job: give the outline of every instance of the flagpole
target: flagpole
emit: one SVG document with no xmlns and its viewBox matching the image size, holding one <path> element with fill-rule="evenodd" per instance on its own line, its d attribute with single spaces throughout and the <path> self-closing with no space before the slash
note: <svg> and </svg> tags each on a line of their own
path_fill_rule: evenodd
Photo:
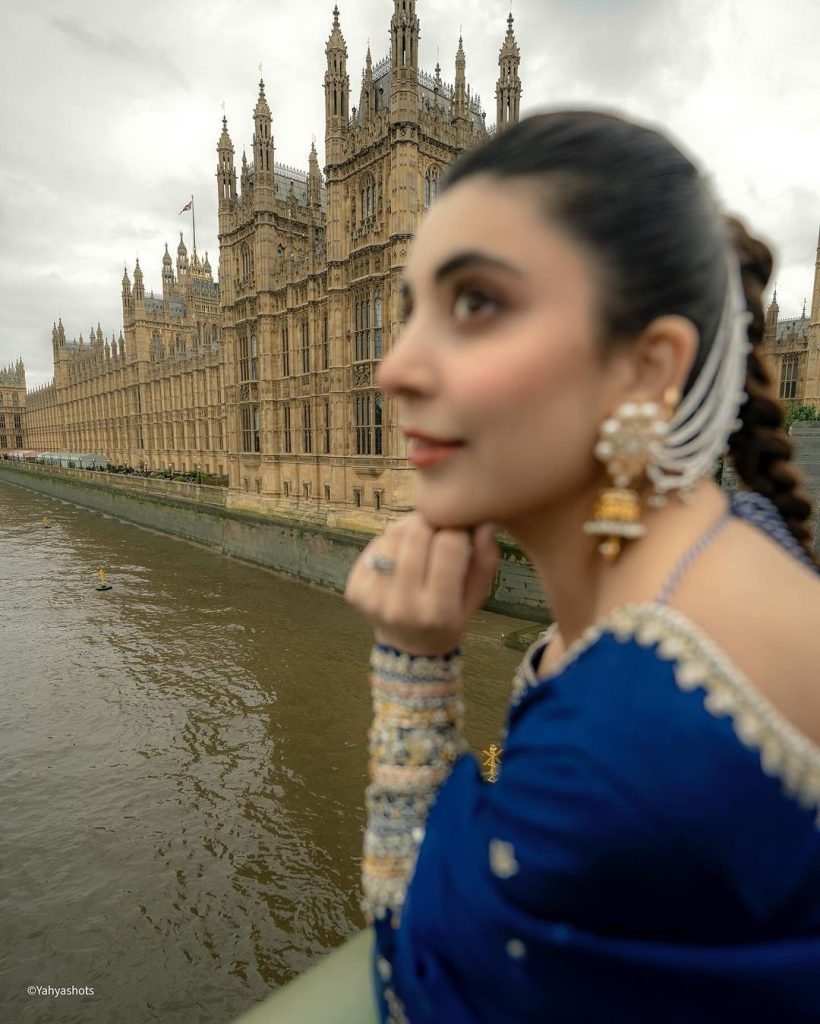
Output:
<svg viewBox="0 0 820 1024">
<path fill-rule="evenodd" d="M 192 225 L 193 231 L 193 248 L 196 252 L 196 245 L 195 222 L 194 197 L 192 194 L 191 199 Z"/>
</svg>

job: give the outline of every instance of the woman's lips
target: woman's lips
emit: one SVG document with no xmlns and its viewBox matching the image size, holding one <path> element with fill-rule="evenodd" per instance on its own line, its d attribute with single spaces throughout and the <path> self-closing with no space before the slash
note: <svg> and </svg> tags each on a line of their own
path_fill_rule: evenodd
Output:
<svg viewBox="0 0 820 1024">
<path fill-rule="evenodd" d="M 408 457 L 411 464 L 422 469 L 437 465 L 451 456 L 463 446 L 463 442 L 435 442 L 419 439 L 413 439 L 411 449 Z"/>
</svg>

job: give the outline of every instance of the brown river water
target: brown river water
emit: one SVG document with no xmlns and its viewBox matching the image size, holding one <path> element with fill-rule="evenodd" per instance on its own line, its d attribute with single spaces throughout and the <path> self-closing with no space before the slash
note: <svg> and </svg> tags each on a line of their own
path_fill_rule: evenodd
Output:
<svg viewBox="0 0 820 1024">
<path fill-rule="evenodd" d="M 371 630 L 342 597 L 96 513 L 0 482 L 0 1022 L 224 1024 L 361 928 L 358 887 L 370 707 L 367 674 Z M 529 624 L 482 611 L 465 638 L 468 737 L 476 751 L 498 740 L 518 653 L 503 646 L 501 636 Z M 94 988 L 93 995 L 28 995 L 29 987 Z M 114 589 L 96 592 L 101 565 Z"/>
</svg>

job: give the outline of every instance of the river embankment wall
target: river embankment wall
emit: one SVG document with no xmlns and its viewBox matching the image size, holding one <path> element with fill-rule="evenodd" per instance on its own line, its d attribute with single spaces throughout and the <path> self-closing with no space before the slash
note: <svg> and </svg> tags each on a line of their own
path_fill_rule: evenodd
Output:
<svg viewBox="0 0 820 1024">
<path fill-rule="evenodd" d="M 794 445 L 796 465 L 804 479 L 804 490 L 813 506 L 812 526 L 814 537 L 814 551 L 820 557 L 820 421 L 796 421 L 791 426 L 790 435 Z"/>
<path fill-rule="evenodd" d="M 226 555 L 341 593 L 351 566 L 374 534 L 349 530 L 228 507 L 225 488 L 96 471 L 68 469 L 0 460 L 0 481 L 104 513 L 129 522 L 211 547 Z M 540 585 L 530 564 L 517 545 L 501 540 L 502 556 L 484 609 L 541 623 L 549 621 L 549 613 Z"/>
</svg>

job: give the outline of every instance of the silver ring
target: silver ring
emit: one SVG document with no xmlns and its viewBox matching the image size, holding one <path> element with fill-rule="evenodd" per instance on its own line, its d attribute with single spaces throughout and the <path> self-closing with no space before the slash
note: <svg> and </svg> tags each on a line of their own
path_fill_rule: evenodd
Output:
<svg viewBox="0 0 820 1024">
<path fill-rule="evenodd" d="M 364 563 L 366 566 L 378 572 L 388 574 L 393 572 L 396 567 L 396 562 L 393 558 L 376 553 L 366 556 Z"/>
</svg>

